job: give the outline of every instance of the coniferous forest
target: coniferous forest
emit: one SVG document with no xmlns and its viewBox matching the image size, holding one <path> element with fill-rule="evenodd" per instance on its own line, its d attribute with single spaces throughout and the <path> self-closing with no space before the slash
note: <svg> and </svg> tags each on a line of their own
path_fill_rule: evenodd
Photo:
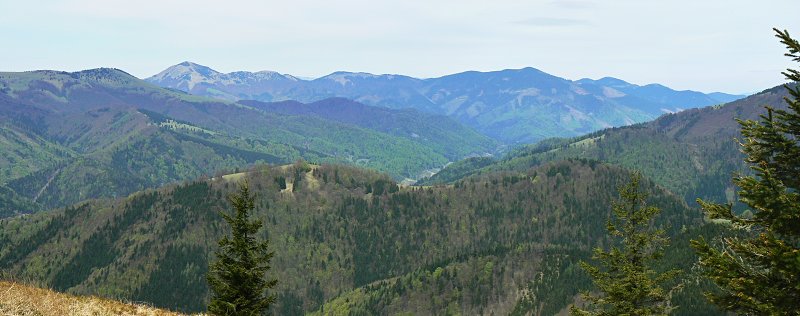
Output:
<svg viewBox="0 0 800 316">
<path fill-rule="evenodd" d="M 677 90 L 658 84 L 639 85 L 611 77 L 571 80 L 530 68 L 483 72 L 472 71 L 436 77 L 337 72 L 313 79 L 268 71 L 223 73 L 192 62 L 182 62 L 144 80 L 114 67 L 71 72 L 48 70 L 0 72 L 0 294 L 0 315 L 91 315 L 148 313 L 145 309 L 192 314 L 243 315 L 800 315 L 800 48 L 800 43 L 785 29 L 774 28 L 774 35 L 791 67 L 780 73 L 784 83 L 747 95 Z M 536 19 L 515 23 L 548 28 L 586 26 L 578 20 Z M 25 295 L 10 294 L 15 288 L 36 289 Z M 19 297 L 25 296 L 42 301 L 38 307 Z M 54 294 L 74 303 L 55 303 Z"/>
</svg>

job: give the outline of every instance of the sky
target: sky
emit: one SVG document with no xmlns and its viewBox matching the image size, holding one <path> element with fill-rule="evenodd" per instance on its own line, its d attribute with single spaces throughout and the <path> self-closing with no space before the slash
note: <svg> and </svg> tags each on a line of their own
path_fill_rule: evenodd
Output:
<svg viewBox="0 0 800 316">
<path fill-rule="evenodd" d="M 493 0 L 396 1 L 390 0 L 285 1 L 245 0 L 134 0 L 1 0 L 0 5 L 0 71 L 22 71 L 44 69 L 71 71 L 102 67 L 120 68 L 140 78 L 149 77 L 172 65 L 189 60 L 223 72 L 271 70 L 303 77 L 318 77 L 337 71 L 403 74 L 421 78 L 434 77 L 471 70 L 485 71 L 531 67 L 568 79 L 615 77 L 637 84 L 660 83 L 675 89 L 689 89 L 707 92 L 752 93 L 783 83 L 780 71 L 792 65 L 771 28 L 787 29 L 800 38 L 800 1 L 680 0 L 661 1 L 645 0 L 533 0 L 527 1 Z"/>
</svg>

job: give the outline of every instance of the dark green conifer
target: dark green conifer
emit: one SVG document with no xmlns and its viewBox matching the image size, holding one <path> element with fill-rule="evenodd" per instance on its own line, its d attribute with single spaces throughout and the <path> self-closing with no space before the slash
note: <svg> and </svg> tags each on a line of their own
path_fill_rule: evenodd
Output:
<svg viewBox="0 0 800 316">
<path fill-rule="evenodd" d="M 276 178 L 276 180 L 277 182 L 280 190 L 283 190 L 287 188 L 286 178 L 284 176 L 280 176 Z"/>
<path fill-rule="evenodd" d="M 671 291 L 664 285 L 677 275 L 677 270 L 658 273 L 652 267 L 653 263 L 663 256 L 663 249 L 669 242 L 662 229 L 653 229 L 653 219 L 660 213 L 660 209 L 646 204 L 647 195 L 641 191 L 640 184 L 641 175 L 636 173 L 631 176 L 631 182 L 619 188 L 620 199 L 612 204 L 613 220 L 608 220 L 607 229 L 615 242 L 621 242 L 621 247 L 614 245 L 607 252 L 601 248 L 595 249 L 593 259 L 599 261 L 599 267 L 581 261 L 582 268 L 590 275 L 596 288 L 596 293 L 586 292 L 581 296 L 590 303 L 586 310 L 573 306 L 570 311 L 572 315 L 666 315 L 673 309 L 670 305 L 669 295 Z"/>
<path fill-rule="evenodd" d="M 741 216 L 734 213 L 731 204 L 716 204 L 698 200 L 708 217 L 731 223 L 735 236 L 723 238 L 718 243 L 712 244 L 703 239 L 692 241 L 692 245 L 698 253 L 704 273 L 719 286 L 721 292 L 705 294 L 711 301 L 726 310 L 744 314 L 765 315 L 800 315 L 800 87 L 796 84 L 800 79 L 800 71 L 789 68 L 783 75 L 794 84 L 785 86 L 792 98 L 785 99 L 789 106 L 789 111 L 766 107 L 767 112 L 759 121 L 740 120 L 743 139 L 739 143 L 755 175 L 734 177 L 734 183 L 740 188 L 738 200 L 750 207 L 752 216 Z M 788 49 L 786 55 L 796 62 L 800 62 L 800 43 L 789 36 L 788 32 L 775 29 L 777 36 Z"/>
<path fill-rule="evenodd" d="M 208 307 L 210 313 L 216 315 L 263 315 L 276 299 L 268 291 L 277 284 L 277 280 L 268 278 L 265 273 L 270 269 L 270 261 L 274 253 L 269 250 L 269 240 L 260 240 L 256 235 L 262 225 L 261 220 L 250 220 L 250 214 L 254 209 L 254 198 L 250 194 L 248 184 L 244 181 L 238 194 L 232 194 L 227 198 L 235 210 L 235 214 L 220 213 L 231 228 L 231 236 L 224 236 L 219 242 L 219 249 L 215 252 L 216 260 L 210 265 L 207 279 L 212 293 L 212 297 Z"/>
</svg>

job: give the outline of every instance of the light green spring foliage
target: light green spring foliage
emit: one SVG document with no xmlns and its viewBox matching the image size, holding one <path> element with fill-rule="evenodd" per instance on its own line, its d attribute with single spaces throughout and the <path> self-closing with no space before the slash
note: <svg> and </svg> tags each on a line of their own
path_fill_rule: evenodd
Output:
<svg viewBox="0 0 800 316">
<path fill-rule="evenodd" d="M 216 260 L 210 265 L 207 280 L 212 291 L 212 297 L 208 307 L 209 312 L 214 315 L 263 315 L 275 301 L 275 297 L 267 292 L 277 284 L 277 280 L 267 278 L 266 273 L 271 268 L 270 261 L 274 253 L 269 250 L 269 240 L 259 240 L 255 237 L 262 226 L 261 220 L 250 220 L 250 214 L 255 208 L 254 197 L 249 194 L 248 182 L 243 182 L 238 194 L 234 194 L 229 197 L 229 201 L 236 211 L 233 215 L 222 213 L 223 218 L 231 227 L 231 238 L 224 236 L 219 242 L 219 250 L 215 251 Z"/>
<path fill-rule="evenodd" d="M 788 111 L 767 107 L 767 115 L 762 115 L 760 121 L 740 120 L 743 138 L 740 144 L 754 175 L 734 177 L 734 182 L 740 189 L 738 199 L 752 210 L 752 217 L 739 216 L 734 213 L 730 204 L 716 204 L 698 200 L 709 218 L 730 221 L 735 228 L 740 228 L 739 235 L 710 243 L 704 239 L 694 240 L 692 245 L 698 253 L 705 274 L 720 287 L 721 293 L 706 293 L 708 298 L 723 309 L 744 314 L 771 315 L 800 315 L 800 193 L 800 88 L 796 85 L 785 85 L 791 97 L 785 99 L 789 106 Z M 790 51 L 785 55 L 800 63 L 800 43 L 789 36 L 788 32 L 775 29 L 777 36 Z M 800 82 L 800 71 L 789 68 L 784 74 L 790 82 Z"/>
<path fill-rule="evenodd" d="M 620 241 L 621 245 L 614 245 L 607 252 L 601 248 L 595 249 L 593 259 L 599 262 L 598 266 L 581 261 L 581 266 L 592 278 L 598 294 L 584 293 L 582 297 L 590 303 L 587 310 L 573 306 L 570 311 L 572 315 L 667 315 L 672 309 L 669 298 L 671 290 L 664 285 L 675 278 L 679 271 L 675 270 L 659 273 L 652 268 L 654 262 L 663 256 L 663 249 L 668 243 L 668 239 L 664 235 L 664 229 L 653 229 L 653 220 L 660 213 L 661 209 L 646 204 L 647 195 L 641 191 L 640 184 L 641 175 L 637 173 L 631 176 L 630 183 L 619 188 L 620 198 L 612 207 L 614 219 L 607 222 L 607 230 L 611 237 Z"/>
</svg>

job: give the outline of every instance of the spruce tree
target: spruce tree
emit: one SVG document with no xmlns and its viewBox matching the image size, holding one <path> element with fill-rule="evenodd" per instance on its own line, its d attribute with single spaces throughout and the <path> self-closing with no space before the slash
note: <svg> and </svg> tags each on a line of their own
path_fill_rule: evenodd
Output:
<svg viewBox="0 0 800 316">
<path fill-rule="evenodd" d="M 733 212 L 732 204 L 716 204 L 698 200 L 708 217 L 728 221 L 734 230 L 730 235 L 712 244 L 703 239 L 691 241 L 700 258 L 700 264 L 705 274 L 720 287 L 720 292 L 705 294 L 711 301 L 726 310 L 746 314 L 773 315 L 800 315 L 800 87 L 796 84 L 800 79 L 799 70 L 789 69 L 782 74 L 794 84 L 785 86 L 792 98 L 784 98 L 789 106 L 788 111 L 766 107 L 766 114 L 760 116 L 760 120 L 739 120 L 743 140 L 738 141 L 754 174 L 749 176 L 736 176 L 733 181 L 739 188 L 739 200 L 751 208 L 752 216 L 738 216 Z M 788 49 L 787 56 L 800 63 L 800 43 L 790 37 L 787 31 L 776 30 L 776 35 Z"/>
<path fill-rule="evenodd" d="M 261 220 L 250 220 L 251 212 L 255 209 L 254 198 L 250 194 L 247 182 L 242 182 L 239 194 L 232 194 L 227 198 L 235 210 L 235 214 L 220 213 L 231 228 L 231 235 L 222 237 L 219 241 L 219 249 L 215 252 L 216 260 L 210 265 L 207 280 L 212 293 L 212 297 L 208 307 L 209 312 L 214 315 L 260 315 L 265 314 L 268 308 L 274 303 L 275 298 L 267 292 L 277 284 L 277 280 L 267 278 L 266 273 L 270 268 L 270 261 L 274 253 L 269 250 L 269 240 L 260 240 L 256 234 L 262 226 Z"/>
<path fill-rule="evenodd" d="M 664 229 L 654 229 L 653 219 L 660 213 L 660 209 L 646 204 L 647 196 L 640 187 L 641 174 L 633 173 L 629 183 L 619 188 L 620 198 L 612 204 L 613 219 L 607 222 L 607 229 L 615 244 L 607 251 L 597 247 L 592 258 L 599 262 L 599 267 L 582 261 L 581 266 L 591 277 L 596 288 L 595 294 L 588 292 L 583 293 L 583 298 L 588 301 L 588 309 L 583 309 L 573 306 L 570 311 L 572 315 L 667 315 L 671 309 L 669 298 L 670 290 L 664 285 L 677 275 L 677 269 L 659 273 L 652 268 L 653 263 L 663 256 L 663 249 L 668 243 L 668 239 L 664 235 Z"/>
</svg>

